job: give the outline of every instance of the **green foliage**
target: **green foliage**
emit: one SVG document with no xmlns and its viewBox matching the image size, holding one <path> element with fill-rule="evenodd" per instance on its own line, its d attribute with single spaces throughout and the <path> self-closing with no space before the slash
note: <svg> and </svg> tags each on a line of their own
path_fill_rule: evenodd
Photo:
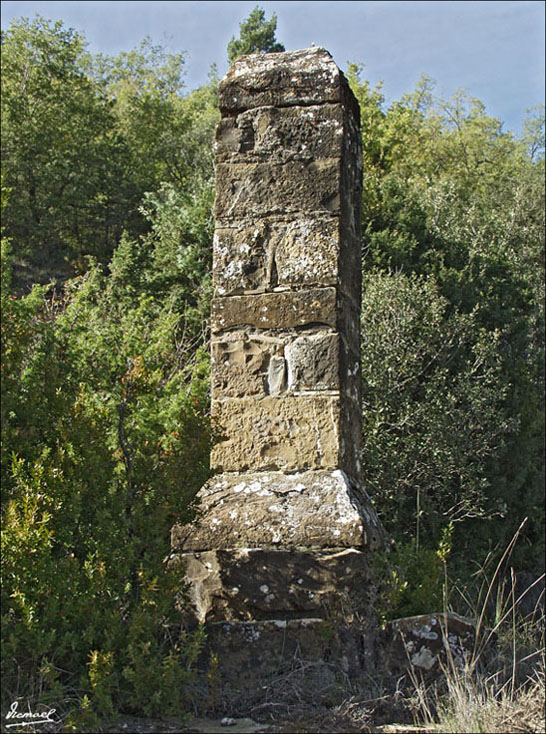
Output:
<svg viewBox="0 0 546 734">
<path fill-rule="evenodd" d="M 415 90 L 385 110 L 379 88 L 373 90 L 360 78 L 361 67 L 349 66 L 349 80 L 361 106 L 364 164 L 363 217 L 364 287 L 363 310 L 364 434 L 366 477 L 388 527 L 397 538 L 411 538 L 435 548 L 440 528 L 450 519 L 456 523 L 457 554 L 474 557 L 508 541 L 524 515 L 533 514 L 527 530 L 528 551 L 521 547 L 520 562 L 537 570 L 537 551 L 544 543 L 544 161 L 539 151 L 541 116 L 529 121 L 522 142 L 503 132 L 501 122 L 486 115 L 483 104 L 460 91 L 449 101 L 434 98 L 432 81 L 424 77 Z"/>
<path fill-rule="evenodd" d="M 4 641 L 3 678 L 7 696 L 30 695 L 45 664 L 61 671 L 60 684 L 86 692 L 94 710 L 107 715 L 117 708 L 151 714 L 180 709 L 184 683 L 195 659 L 198 638 L 178 639 L 175 604 L 180 578 L 164 568 L 172 523 L 189 521 L 193 496 L 208 475 L 208 361 L 199 347 L 199 334 L 190 304 L 181 314 L 172 307 L 176 298 L 165 290 L 157 292 L 153 278 L 154 246 L 143 241 L 139 246 L 125 237 L 114 257 L 108 277 L 93 263 L 87 274 L 68 284 L 63 303 L 43 299 L 43 288 L 19 299 L 4 291 L 2 298 L 7 307 L 2 335 L 8 359 L 2 363 L 3 390 L 8 394 L 1 410 L 4 440 L 3 489 L 2 630 Z M 55 694 L 44 681 L 42 699 Z"/>
<path fill-rule="evenodd" d="M 431 613 L 447 609 L 447 561 L 452 551 L 453 521 L 441 530 L 438 548 L 424 547 L 413 541 L 396 545 L 388 551 L 374 554 L 372 561 L 379 583 L 378 594 L 378 611 L 383 624 L 390 620 L 406 616 Z"/>
<path fill-rule="evenodd" d="M 471 517 L 491 518 L 502 509 L 501 501 L 490 482 L 487 461 L 503 444 L 513 425 L 503 406 L 504 388 L 501 378 L 502 368 L 498 347 L 498 335 L 480 328 L 475 314 L 448 313 L 448 301 L 439 294 L 433 278 L 378 272 L 365 275 L 362 320 L 364 451 L 366 477 L 375 500 L 383 512 L 385 521 L 395 536 L 408 542 L 412 538 L 433 546 L 438 542 L 441 529 L 449 520 L 461 522 Z"/>
<path fill-rule="evenodd" d="M 444 584 L 443 565 L 438 553 L 429 548 L 419 548 L 411 542 L 399 546 L 387 553 L 374 554 L 373 562 L 379 585 L 378 610 L 382 623 L 402 617 L 435 612 L 443 608 Z"/>
<path fill-rule="evenodd" d="M 23 286 L 52 279 L 61 283 L 76 272 L 85 272 L 88 254 L 106 265 L 125 230 L 132 239 L 148 233 L 150 225 L 140 208 L 144 194 L 156 192 L 166 184 L 188 199 L 213 186 L 212 139 L 218 115 L 216 103 L 217 79 L 212 75 L 209 84 L 183 97 L 184 57 L 180 54 L 170 54 L 146 38 L 138 48 L 115 57 L 88 55 L 82 37 L 61 24 L 38 19 L 16 21 L 2 37 L 2 149 L 4 184 L 12 192 L 4 211 L 4 224 L 16 257 L 16 281 Z"/>
<path fill-rule="evenodd" d="M 215 75 L 206 86 L 183 97 L 183 56 L 169 54 L 146 39 L 138 49 L 114 58 L 88 56 L 82 37 L 62 25 L 41 20 L 15 22 L 3 38 L 3 200 L 7 239 L 2 245 L 2 366 L 3 500 L 2 629 L 7 641 L 2 666 L 6 696 L 65 697 L 70 690 L 78 690 L 81 709 L 71 725 L 96 727 L 96 714 L 112 715 L 114 707 L 150 715 L 181 710 L 185 687 L 203 635 L 182 633 L 174 605 L 179 591 L 180 575 L 165 568 L 171 525 L 191 519 L 193 496 L 209 474 L 208 354 L 204 347 L 210 293 L 213 187 L 212 139 L 217 116 Z M 48 273 L 65 282 L 68 271 L 62 263 L 85 274 L 65 283 L 61 293 L 37 285 L 20 297 L 23 266 L 30 279 L 45 280 Z"/>
<path fill-rule="evenodd" d="M 212 169 L 212 132 L 217 119 L 216 100 L 216 82 L 212 79 L 211 84 L 184 97 L 183 92 L 184 58 L 182 54 L 169 54 L 160 46 L 154 46 L 147 37 L 138 48 L 115 57 L 97 56 L 91 60 L 91 73 L 97 84 L 112 101 L 117 131 L 126 145 L 126 157 L 122 180 L 135 191 L 133 203 L 138 203 L 145 191 L 154 191 L 161 182 L 168 182 L 184 189 L 202 176 L 210 176 Z"/>
<path fill-rule="evenodd" d="M 84 71 L 86 57 L 84 39 L 73 30 L 64 28 L 61 22 L 51 24 L 40 17 L 31 22 L 24 19 L 13 23 L 2 36 L 2 152 L 4 184 L 13 191 L 4 212 L 4 225 L 18 257 L 31 256 L 35 267 L 44 269 L 52 258 L 61 267 L 66 256 L 75 258 L 83 252 L 103 253 L 112 247 L 110 209 L 114 204 L 117 183 L 116 168 L 120 147 L 115 135 L 111 103 L 93 84 Z"/>
<path fill-rule="evenodd" d="M 533 108 L 527 110 L 527 116 L 523 124 L 523 132 L 522 139 L 530 159 L 534 162 L 538 161 L 544 158 L 545 151 L 546 131 L 546 118 L 544 105 L 540 104 Z"/>
<path fill-rule="evenodd" d="M 169 184 L 163 184 L 158 192 L 147 194 L 140 209 L 152 225 L 151 239 L 155 244 L 153 259 L 154 263 L 154 282 L 158 288 L 168 288 L 172 294 L 178 294 L 185 300 L 196 306 L 200 303 L 199 318 L 204 318 L 208 308 L 210 293 L 210 277 L 212 261 L 212 240 L 213 226 L 212 209 L 214 198 L 214 189 L 210 182 L 206 182 L 191 192 L 182 194 Z"/>
<path fill-rule="evenodd" d="M 276 33 L 277 18 L 275 13 L 268 22 L 265 18 L 265 11 L 257 5 L 251 12 L 247 19 L 240 24 L 240 36 L 238 39 L 232 38 L 228 44 L 227 49 L 229 64 L 233 63 L 239 56 L 251 53 L 258 53 L 281 52 L 285 50 L 284 46 L 276 40 L 275 31 Z"/>
</svg>

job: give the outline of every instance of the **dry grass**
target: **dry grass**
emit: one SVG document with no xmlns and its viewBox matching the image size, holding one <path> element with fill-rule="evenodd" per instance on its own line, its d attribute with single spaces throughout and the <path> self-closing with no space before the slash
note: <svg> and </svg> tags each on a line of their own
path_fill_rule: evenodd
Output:
<svg viewBox="0 0 546 734">
<path fill-rule="evenodd" d="M 545 732 L 544 702 L 544 672 L 543 670 L 519 689 L 513 692 L 507 687 L 499 689 L 493 682 L 481 681 L 467 676 L 463 673 L 456 677 L 449 675 L 447 680 L 448 693 L 437 702 L 435 728 L 442 732 L 464 732 L 470 734 L 484 732 L 520 733 L 527 732 Z"/>
<path fill-rule="evenodd" d="M 523 619 L 518 613 L 519 603 L 536 584 L 543 582 L 544 575 L 517 597 L 515 575 L 512 569 L 507 574 L 506 565 L 523 523 L 497 565 L 490 580 L 482 568 L 480 572 L 483 576 L 482 592 L 478 596 L 479 607 L 475 613 L 477 624 L 474 652 L 461 670 L 449 656 L 444 670 L 446 679 L 439 685 L 428 689 L 421 683 L 414 681 L 413 705 L 417 720 L 439 732 L 481 733 L 542 732 L 546 731 L 545 710 L 545 633 L 544 598 L 539 596 L 534 610 Z M 488 629 L 486 622 L 492 599 L 495 613 Z M 494 639 L 496 643 L 496 656 L 490 653 Z"/>
</svg>

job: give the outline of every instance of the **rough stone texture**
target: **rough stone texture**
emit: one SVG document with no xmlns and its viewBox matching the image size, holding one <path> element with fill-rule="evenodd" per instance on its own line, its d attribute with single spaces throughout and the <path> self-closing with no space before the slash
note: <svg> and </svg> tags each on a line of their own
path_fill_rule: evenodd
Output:
<svg viewBox="0 0 546 734">
<path fill-rule="evenodd" d="M 335 286 L 349 298 L 357 307 L 360 299 L 360 251 L 355 232 L 349 230 L 348 224 L 338 217 L 314 213 L 300 216 L 296 219 L 285 216 L 265 216 L 258 220 L 241 219 L 216 227 L 214 245 L 213 282 L 217 296 L 249 294 L 318 286 Z"/>
<path fill-rule="evenodd" d="M 211 378 L 213 400 L 221 400 L 225 398 L 276 395 L 308 396 L 314 394 L 338 394 L 351 399 L 358 407 L 360 400 L 359 357 L 354 350 L 350 350 L 338 334 L 329 329 L 315 330 L 308 332 L 256 332 L 242 329 L 230 331 L 211 340 L 212 365 Z"/>
<path fill-rule="evenodd" d="M 340 621 L 312 618 L 220 622 L 207 625 L 207 641 L 209 650 L 214 650 L 218 656 L 220 677 L 225 681 L 229 681 L 226 693 L 233 695 L 244 692 L 258 703 L 265 692 L 261 686 L 272 682 L 282 674 L 289 675 L 297 692 L 298 686 L 304 685 L 307 690 L 317 692 L 334 686 L 337 679 L 356 678 L 365 670 L 374 670 L 377 659 L 377 634 L 367 625 L 348 625 Z M 347 688 L 343 686 L 345 698 Z M 286 693 L 283 697 L 286 703 Z"/>
<path fill-rule="evenodd" d="M 213 397 L 233 397 L 264 396 L 268 394 L 268 381 L 269 363 L 278 350 L 282 349 L 282 340 L 272 338 L 264 338 L 241 331 L 228 334 L 225 339 L 211 340 L 211 388 Z"/>
<path fill-rule="evenodd" d="M 254 217 L 258 218 L 273 214 L 300 213 L 339 214 L 341 210 L 340 190 L 341 186 L 341 175 L 339 159 L 334 158 L 307 162 L 293 161 L 283 164 L 234 162 L 217 164 L 217 184 L 215 206 L 215 216 L 223 221 L 233 218 Z"/>
<path fill-rule="evenodd" d="M 393 674 L 412 668 L 431 676 L 436 676 L 444 669 L 453 665 L 462 667 L 471 660 L 474 647 L 476 628 L 476 621 L 450 612 L 448 613 L 419 615 L 395 620 L 390 623 L 388 628 L 389 642 L 386 649 L 389 670 Z"/>
<path fill-rule="evenodd" d="M 257 222 L 244 220 L 229 227 L 218 227 L 215 231 L 213 277 L 213 284 L 218 296 L 270 291 L 274 289 L 307 286 L 337 286 L 340 255 L 337 245 L 340 237 L 338 217 L 315 215 L 288 221 L 277 216 L 264 218 Z"/>
<path fill-rule="evenodd" d="M 295 548 L 301 547 L 328 548 L 345 547 L 378 548 L 384 542 L 384 532 L 370 500 L 360 485 L 351 481 L 340 470 L 331 472 L 322 471 L 288 474 L 269 472 L 259 473 L 225 474 L 212 478 L 201 491 L 201 519 L 190 528 L 186 526 L 174 526 L 172 533 L 172 546 L 174 550 L 199 551 L 210 549 L 220 549 L 272 547 Z"/>
<path fill-rule="evenodd" d="M 189 623 L 206 622 L 209 643 L 225 667 L 226 678 L 243 686 L 293 660 L 296 652 L 306 659 L 324 662 L 327 655 L 335 656 L 343 671 L 371 671 L 371 652 L 378 634 L 369 552 L 384 545 L 384 531 L 361 484 L 360 339 L 360 209 L 362 168 L 358 105 L 345 79 L 326 50 L 314 48 L 296 52 L 251 55 L 237 59 L 218 89 L 222 119 L 216 134 L 216 185 L 211 346 L 212 416 L 219 438 L 211 454 L 211 467 L 218 472 L 199 492 L 200 518 L 189 527 L 172 528 L 172 563 L 183 569 L 190 603 L 180 603 Z M 349 617 L 360 620 L 359 626 L 347 628 Z"/>
<path fill-rule="evenodd" d="M 336 468 L 342 465 L 341 445 L 339 439 L 340 405 L 339 397 L 314 395 L 303 397 L 283 397 L 269 396 L 259 400 L 252 398 L 228 398 L 213 403 L 212 415 L 221 438 L 211 450 L 211 466 L 216 470 L 225 472 L 244 471 L 277 471 L 294 472 L 298 470 Z M 354 475 L 355 467 L 350 467 L 350 474 Z"/>
<path fill-rule="evenodd" d="M 258 471 L 268 472 L 272 471 L 295 472 L 299 471 L 343 468 L 351 478 L 360 475 L 360 459 L 355 447 L 360 437 L 360 407 L 348 399 L 342 402 L 338 395 L 321 396 L 317 394 L 293 397 L 289 396 L 280 397 L 274 394 L 280 380 L 278 371 L 275 377 L 269 371 L 270 395 L 260 400 L 250 398 L 227 398 L 213 402 L 212 413 L 219 439 L 211 451 L 211 467 L 219 472 Z"/>
<path fill-rule="evenodd" d="M 236 60 L 219 86 L 219 106 L 222 113 L 227 113 L 266 106 L 282 107 L 298 105 L 308 106 L 313 104 L 340 103 L 358 112 L 357 103 L 350 91 L 346 82 L 327 51 L 319 46 L 291 52 L 264 54 L 254 54 L 242 57 Z"/>
<path fill-rule="evenodd" d="M 225 620 L 289 619 L 305 617 L 328 619 L 336 613 L 343 614 L 346 620 L 365 609 L 369 609 L 375 600 L 375 592 L 368 555 L 353 548 L 331 549 L 325 551 L 293 550 L 277 550 L 265 548 L 244 548 L 232 550 L 212 550 L 185 554 L 176 560 L 184 564 L 186 578 L 190 584 L 188 592 L 191 605 L 191 614 L 200 622 L 213 622 Z M 182 611 L 189 613 L 187 601 L 183 600 Z"/>
<path fill-rule="evenodd" d="M 214 298 L 212 304 L 212 411 L 222 438 L 212 453 L 212 467 L 218 471 L 340 469 L 357 479 L 360 474 L 360 369 L 359 350 L 361 161 L 358 107 L 342 74 L 324 49 L 316 48 L 296 52 L 250 56 L 236 62 L 220 86 L 219 103 L 223 116 L 216 135 L 216 225 L 213 265 Z"/>
<path fill-rule="evenodd" d="M 295 339 L 285 347 L 284 351 L 287 373 L 287 391 L 339 390 L 339 335 L 333 334 L 316 333 L 299 337 Z"/>
<path fill-rule="evenodd" d="M 343 154 L 343 131 L 348 119 L 347 113 L 340 104 L 323 104 L 311 106 L 279 107 L 266 106 L 246 110 L 233 117 L 224 118 L 218 125 L 216 133 L 216 159 L 224 163 L 242 158 L 250 162 L 268 161 L 273 160 L 279 161 L 323 159 L 339 157 Z"/>
<path fill-rule="evenodd" d="M 227 298 L 215 298 L 212 303 L 211 326 L 214 333 L 245 326 L 251 326 L 263 329 L 289 329 L 314 324 L 326 325 L 335 328 L 337 316 L 335 288 L 317 288 L 293 292 L 289 291 L 263 294 L 234 296 Z"/>
</svg>

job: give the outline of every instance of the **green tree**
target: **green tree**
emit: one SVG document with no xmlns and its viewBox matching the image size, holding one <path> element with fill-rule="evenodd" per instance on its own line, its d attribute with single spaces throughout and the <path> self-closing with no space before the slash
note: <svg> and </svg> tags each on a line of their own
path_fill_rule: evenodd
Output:
<svg viewBox="0 0 546 734">
<path fill-rule="evenodd" d="M 505 509 L 492 481 L 490 461 L 504 445 L 516 425 L 505 404 L 507 387 L 503 381 L 499 334 L 479 326 L 476 312 L 470 314 L 450 313 L 448 300 L 440 295 L 435 278 L 378 271 L 365 275 L 362 313 L 362 340 L 364 451 L 366 480 L 388 526 L 398 540 L 436 548 L 448 523 L 466 523 L 473 517 L 488 522 Z"/>
<path fill-rule="evenodd" d="M 2 632 L 4 642 L 2 668 L 5 696 L 30 698 L 39 687 L 41 702 L 62 700 L 75 688 L 86 694 L 97 712 L 108 716 L 115 708 L 152 715 L 169 709 L 178 713 L 184 705 L 184 684 L 198 648 L 199 636 L 181 635 L 175 603 L 181 600 L 179 572 L 164 569 L 172 523 L 190 520 L 193 497 L 208 475 L 208 359 L 201 346 L 204 339 L 202 316 L 186 301 L 154 277 L 155 237 L 137 242 L 124 235 L 109 266 L 109 274 L 93 262 L 85 275 L 66 284 L 62 300 L 45 299 L 46 286 L 36 286 L 30 294 L 19 298 L 10 291 L 9 260 L 3 262 L 2 321 L 2 423 L 3 445 L 2 544 Z"/>
<path fill-rule="evenodd" d="M 31 22 L 24 19 L 14 22 L 2 36 L 2 133 L 1 140 L 4 184 L 13 191 L 4 210 L 4 225 L 18 259 L 30 256 L 35 268 L 30 275 L 36 279 L 47 279 L 52 271 L 51 262 L 61 271 L 67 258 L 74 260 L 84 252 L 93 252 L 98 255 L 111 253 L 113 240 L 110 209 L 115 208 L 117 175 L 116 164 L 120 152 L 110 103 L 85 73 L 86 54 L 83 37 L 59 22 L 52 24 L 40 17 Z"/>
<path fill-rule="evenodd" d="M 201 197 L 211 205 L 210 191 L 213 185 L 213 136 L 218 114 L 216 102 L 217 79 L 213 72 L 208 84 L 184 96 L 184 55 L 169 53 L 146 38 L 138 48 L 115 57 L 87 55 L 83 38 L 72 30 L 39 18 L 31 22 L 24 20 L 14 23 L 2 38 L 2 144 L 4 184 L 12 191 L 3 216 L 16 259 L 16 281 L 63 281 L 77 270 L 84 272 L 88 253 L 106 265 L 125 230 L 134 239 L 149 232 L 150 222 L 141 209 L 144 194 L 153 194 L 168 185 L 187 200 Z"/>
<path fill-rule="evenodd" d="M 363 215 L 364 301 L 371 319 L 363 321 L 364 371 L 371 370 L 363 390 L 371 404 L 365 407 L 365 442 L 371 482 L 376 488 L 376 501 L 395 537 L 427 526 L 426 542 L 435 548 L 442 522 L 455 520 L 455 554 L 473 557 L 498 543 L 507 543 L 524 515 L 530 515 L 521 562 L 536 568 L 544 533 L 544 455 L 544 162 L 538 146 L 540 118 L 529 122 L 522 141 L 503 131 L 500 121 L 487 116 L 483 104 L 460 91 L 450 100 L 436 99 L 432 81 L 424 77 L 414 91 L 385 109 L 380 92 L 361 80 L 359 67 L 349 67 L 349 79 L 361 106 L 364 159 Z M 368 365 L 371 346 L 379 357 L 376 365 Z M 446 341 L 440 352 L 434 329 Z M 423 309 L 417 321 L 407 318 Z M 402 311 L 396 317 L 392 304 Z M 417 309 L 420 293 L 425 300 Z M 396 387 L 400 382 L 409 392 Z"/>
<path fill-rule="evenodd" d="M 265 17 L 265 11 L 257 5 L 251 12 L 247 19 L 240 23 L 240 35 L 238 39 L 232 38 L 228 44 L 227 48 L 228 60 L 231 65 L 242 54 L 258 53 L 281 52 L 285 50 L 284 46 L 276 40 L 275 34 L 277 25 L 277 17 L 274 13 L 268 22 Z"/>
</svg>

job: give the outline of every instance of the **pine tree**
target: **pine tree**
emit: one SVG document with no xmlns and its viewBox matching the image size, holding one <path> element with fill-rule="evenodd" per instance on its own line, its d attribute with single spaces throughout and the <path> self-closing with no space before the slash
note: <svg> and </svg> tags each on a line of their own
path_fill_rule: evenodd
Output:
<svg viewBox="0 0 546 734">
<path fill-rule="evenodd" d="M 240 35 L 239 39 L 232 38 L 227 47 L 228 59 L 230 64 L 243 54 L 254 53 L 260 53 L 281 52 L 285 50 L 285 47 L 277 41 L 275 35 L 277 23 L 277 19 L 276 14 L 273 14 L 270 20 L 266 22 L 265 15 L 265 11 L 257 5 L 252 11 L 246 20 L 240 24 Z"/>
</svg>

